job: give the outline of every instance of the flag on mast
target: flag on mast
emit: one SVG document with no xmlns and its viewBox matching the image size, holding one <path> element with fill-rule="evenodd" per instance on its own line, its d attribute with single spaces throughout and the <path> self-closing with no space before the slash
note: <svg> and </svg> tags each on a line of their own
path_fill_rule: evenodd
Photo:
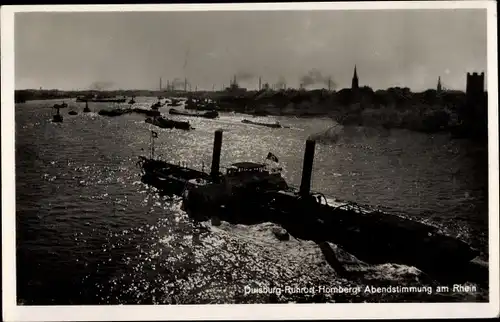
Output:
<svg viewBox="0 0 500 322">
<path fill-rule="evenodd" d="M 266 158 L 268 160 L 275 161 L 273 162 L 279 163 L 279 160 L 278 159 L 273 153 L 269 152 Z"/>
</svg>

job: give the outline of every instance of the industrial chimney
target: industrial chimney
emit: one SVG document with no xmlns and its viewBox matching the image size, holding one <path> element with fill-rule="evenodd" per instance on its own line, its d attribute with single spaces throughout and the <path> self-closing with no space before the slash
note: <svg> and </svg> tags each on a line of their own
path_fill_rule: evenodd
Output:
<svg viewBox="0 0 500 322">
<path fill-rule="evenodd" d="M 213 181 L 216 182 L 219 180 L 220 157 L 221 153 L 222 141 L 222 136 L 223 132 L 222 129 L 220 129 L 215 131 L 215 132 L 212 161 L 211 170 L 210 176 L 211 175 Z"/>
<path fill-rule="evenodd" d="M 299 192 L 302 197 L 306 197 L 310 194 L 312 174 L 314 157 L 315 149 L 315 141 L 311 140 L 307 140 L 305 149 L 303 165 L 301 183 L 300 188 L 300 192 Z"/>
</svg>

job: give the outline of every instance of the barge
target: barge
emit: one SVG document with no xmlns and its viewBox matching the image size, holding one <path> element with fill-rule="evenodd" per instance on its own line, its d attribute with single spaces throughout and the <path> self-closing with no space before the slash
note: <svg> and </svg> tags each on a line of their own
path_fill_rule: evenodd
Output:
<svg viewBox="0 0 500 322">
<path fill-rule="evenodd" d="M 150 117 L 146 118 L 145 122 L 159 127 L 162 128 L 172 129 L 191 130 L 193 129 L 190 124 L 189 122 L 172 120 L 161 117 L 153 116 L 155 117 Z"/>
<path fill-rule="evenodd" d="M 217 118 L 219 115 L 217 111 L 196 112 L 185 112 L 172 108 L 170 109 L 169 110 L 169 114 L 176 115 L 186 116 L 193 117 L 199 117 L 213 119 Z"/>
<path fill-rule="evenodd" d="M 235 163 L 223 174 L 219 170 L 222 141 L 222 131 L 218 130 L 215 134 L 212 164 L 210 174 L 201 171 L 189 170 L 155 160 L 143 160 L 141 165 L 150 182 L 183 198 L 183 208 L 194 220 L 203 221 L 214 217 L 235 224 L 255 224 L 272 221 L 287 230 L 290 235 L 300 239 L 311 240 L 324 247 L 328 242 L 332 242 L 363 261 L 371 264 L 394 263 L 414 266 L 427 273 L 443 279 L 463 280 L 474 279 L 481 282 L 487 281 L 487 269 L 472 260 L 479 255 L 478 251 L 462 240 L 444 234 L 435 227 L 392 214 L 385 213 L 377 209 L 361 206 L 354 203 L 345 203 L 341 205 L 330 205 L 327 198 L 321 193 L 311 191 L 311 182 L 315 145 L 315 141 L 309 140 L 306 143 L 302 176 L 300 188 L 289 187 L 278 169 L 269 169 L 266 165 L 248 162 Z"/>
<path fill-rule="evenodd" d="M 269 123 L 257 122 L 245 119 L 241 121 L 242 123 L 255 125 L 268 127 L 271 128 L 282 128 L 283 126 L 277 121 L 274 123 Z"/>
</svg>

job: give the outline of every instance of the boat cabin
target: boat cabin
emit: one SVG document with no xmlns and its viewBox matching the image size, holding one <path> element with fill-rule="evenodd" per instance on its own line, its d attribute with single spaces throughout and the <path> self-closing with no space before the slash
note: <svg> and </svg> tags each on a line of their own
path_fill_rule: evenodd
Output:
<svg viewBox="0 0 500 322">
<path fill-rule="evenodd" d="M 282 178 L 280 173 L 274 169 L 270 171 L 266 168 L 266 164 L 263 164 L 251 162 L 241 162 L 232 164 L 226 171 L 226 174 L 223 178 L 223 183 L 226 187 L 228 194 L 235 189 L 244 188 L 257 191 L 260 190 L 279 190 L 287 188 L 286 181 Z"/>
<path fill-rule="evenodd" d="M 251 174 L 259 173 L 263 173 L 267 174 L 268 172 L 265 168 L 265 164 L 261 164 L 252 162 L 238 162 L 240 163 L 235 163 L 230 166 L 227 170 L 227 175 L 238 175 L 244 173 L 253 173 Z"/>
</svg>

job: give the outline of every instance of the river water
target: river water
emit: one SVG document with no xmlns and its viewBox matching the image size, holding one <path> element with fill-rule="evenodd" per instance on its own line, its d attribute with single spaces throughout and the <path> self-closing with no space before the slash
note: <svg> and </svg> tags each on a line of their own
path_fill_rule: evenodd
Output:
<svg viewBox="0 0 500 322">
<path fill-rule="evenodd" d="M 82 114 L 84 103 L 69 102 L 69 108 L 62 111 L 64 123 L 51 123 L 52 110 L 48 107 L 61 101 L 34 101 L 16 105 L 16 192 L 17 288 L 18 304 L 62 304 L 256 303 L 302 301 L 356 302 L 405 301 L 487 301 L 487 290 L 464 294 L 427 294 L 422 292 L 387 294 L 326 294 L 244 294 L 245 286 L 258 287 L 313 286 L 338 287 L 406 285 L 411 286 L 433 285 L 434 281 L 426 281 L 417 269 L 397 264 L 369 265 L 331 245 L 347 269 L 356 273 L 353 279 L 341 279 L 326 263 L 320 250 L 314 243 L 293 239 L 284 243 L 274 239 L 270 224 L 247 226 L 224 224 L 215 228 L 208 222 L 196 227 L 181 209 L 179 198 L 160 197 L 153 189 L 141 183 L 136 157 L 149 154 L 151 128 L 159 134 L 155 142 L 156 154 L 169 161 L 182 162 L 199 169 L 210 167 L 214 130 L 224 128 L 221 166 L 240 161 L 263 162 L 269 151 L 278 156 L 286 181 L 299 186 L 305 140 L 312 135 L 317 141 L 312 188 L 322 192 L 330 198 L 385 208 L 440 227 L 450 234 L 462 238 L 483 252 L 482 259 L 487 260 L 487 149 L 467 140 L 455 140 L 444 134 L 430 135 L 408 131 L 338 126 L 329 119 L 261 118 L 269 122 L 276 119 L 291 128 L 271 129 L 240 123 L 247 116 L 228 113 L 215 120 L 189 118 L 196 130 L 190 132 L 153 128 L 139 114 L 111 118 L 98 116 L 98 109 L 114 107 L 104 103 L 89 104 L 93 112 Z M 139 103 L 151 104 L 155 98 L 139 98 Z M 79 111 L 77 116 L 67 115 L 68 110 Z"/>
</svg>

